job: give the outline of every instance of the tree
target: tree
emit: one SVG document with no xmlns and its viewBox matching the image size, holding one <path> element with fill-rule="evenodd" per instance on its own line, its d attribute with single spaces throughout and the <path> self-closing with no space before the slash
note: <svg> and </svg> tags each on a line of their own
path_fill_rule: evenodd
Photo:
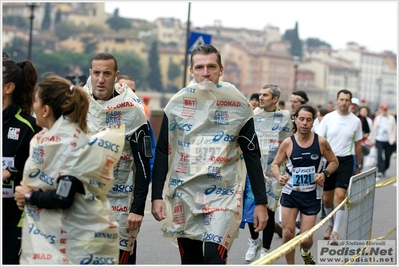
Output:
<svg viewBox="0 0 399 267">
<path fill-rule="evenodd" d="M 66 39 L 73 35 L 83 32 L 81 26 L 77 26 L 75 25 L 71 22 L 62 22 L 64 23 L 59 23 L 55 25 L 54 33 L 59 39 L 61 41 Z"/>
<path fill-rule="evenodd" d="M 168 68 L 168 73 L 167 73 L 169 81 L 170 81 L 170 85 L 168 86 L 169 88 L 173 87 L 175 89 L 176 86 L 173 86 L 173 83 L 175 79 L 181 75 L 181 71 L 180 66 L 175 63 L 172 61 L 170 61 Z"/>
<path fill-rule="evenodd" d="M 58 9 L 55 16 L 55 22 L 53 23 L 57 24 L 61 22 L 61 11 L 62 10 Z"/>
<path fill-rule="evenodd" d="M 149 73 L 147 77 L 147 82 L 150 88 L 154 89 L 161 92 L 163 91 L 162 79 L 160 69 L 159 62 L 158 45 L 157 41 L 154 41 L 151 46 L 151 49 L 150 49 L 148 61 L 149 65 Z"/>
<path fill-rule="evenodd" d="M 291 44 L 291 55 L 295 55 L 300 57 L 301 59 L 302 57 L 302 43 L 300 39 L 299 40 L 298 27 L 298 22 L 296 22 L 295 27 L 295 28 L 290 30 L 286 30 L 286 31 L 283 37 L 283 40 L 286 40 L 290 42 Z"/>
<path fill-rule="evenodd" d="M 137 54 L 133 53 L 115 53 L 113 54 L 117 60 L 118 64 L 118 69 L 120 70 L 121 74 L 125 74 L 130 76 L 134 79 L 137 88 L 142 88 L 146 86 L 146 76 L 148 67 L 145 61 L 142 60 Z"/>
<path fill-rule="evenodd" d="M 307 46 L 310 47 L 316 47 L 325 46 L 331 48 L 331 45 L 325 42 L 320 40 L 317 38 L 308 38 L 306 41 Z"/>
<path fill-rule="evenodd" d="M 45 12 L 41 27 L 42 30 L 45 31 L 50 29 L 51 23 L 50 12 L 51 14 L 51 7 L 49 2 L 47 2 L 45 6 Z"/>
<path fill-rule="evenodd" d="M 121 29 L 131 29 L 132 27 L 130 23 L 127 19 L 120 17 L 119 16 L 119 10 L 118 8 L 114 10 L 114 15 L 106 20 L 106 22 L 109 26 L 109 27 L 115 31 L 119 31 Z"/>
<path fill-rule="evenodd" d="M 90 53 L 94 51 L 97 51 L 97 47 L 98 41 L 91 37 L 85 37 L 81 39 L 84 44 L 84 52 L 86 53 Z"/>
</svg>

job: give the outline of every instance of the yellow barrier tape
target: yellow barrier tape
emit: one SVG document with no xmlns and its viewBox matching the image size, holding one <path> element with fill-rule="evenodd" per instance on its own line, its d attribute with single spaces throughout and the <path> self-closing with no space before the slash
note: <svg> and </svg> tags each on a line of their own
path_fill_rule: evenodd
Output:
<svg viewBox="0 0 399 267">
<path fill-rule="evenodd" d="M 331 218 L 335 215 L 335 214 L 342 206 L 346 204 L 348 205 L 351 201 L 346 197 L 333 211 L 322 220 L 313 227 L 305 232 L 295 237 L 286 243 L 282 245 L 276 249 L 265 256 L 249 264 L 252 265 L 257 265 L 270 264 L 281 258 L 293 250 L 316 232 L 318 230 Z M 396 182 L 397 178 L 396 176 L 376 184 L 376 188 L 381 188 L 390 184 Z M 389 235 L 396 231 L 396 227 L 388 233 Z M 352 203 L 351 202 L 352 206 L 356 203 Z"/>
<path fill-rule="evenodd" d="M 308 238 L 310 237 L 326 223 L 329 219 L 333 217 L 336 212 L 344 205 L 347 203 L 348 199 L 346 197 L 333 211 L 322 220 L 313 227 L 290 240 L 265 256 L 251 263 L 251 265 L 270 264 L 281 258 L 296 248 L 296 246 L 304 242 Z"/>
<path fill-rule="evenodd" d="M 393 176 L 395 177 L 392 177 L 384 181 L 380 182 L 377 185 L 376 183 L 376 188 L 381 188 L 393 183 L 397 181 L 397 176 Z"/>
</svg>

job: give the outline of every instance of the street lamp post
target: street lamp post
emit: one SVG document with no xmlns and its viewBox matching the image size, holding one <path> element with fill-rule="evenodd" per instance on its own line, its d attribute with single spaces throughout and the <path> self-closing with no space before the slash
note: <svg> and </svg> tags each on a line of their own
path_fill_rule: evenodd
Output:
<svg viewBox="0 0 399 267">
<path fill-rule="evenodd" d="M 30 19 L 30 28 L 29 37 L 28 54 L 28 60 L 31 60 L 32 41 L 33 24 L 34 16 L 34 10 L 35 8 L 40 6 L 40 3 L 36 2 L 29 2 L 25 4 L 30 8 L 31 12 L 29 19 Z"/>
<path fill-rule="evenodd" d="M 300 60 L 300 57 L 296 55 L 294 56 L 293 57 L 293 62 L 295 70 L 294 79 L 294 92 L 297 88 L 297 71 Z"/>
<path fill-rule="evenodd" d="M 379 101 L 379 102 L 377 106 L 378 109 L 378 106 L 382 104 L 382 100 L 381 102 L 382 98 L 382 78 L 378 78 L 377 77 L 376 82 L 378 86 L 378 88 L 379 92 L 378 90 L 379 97 L 378 95 Z"/>
<path fill-rule="evenodd" d="M 345 81 L 345 89 L 349 89 L 347 88 L 348 84 L 348 77 L 349 73 L 348 69 L 345 69 L 344 73 Z"/>
</svg>

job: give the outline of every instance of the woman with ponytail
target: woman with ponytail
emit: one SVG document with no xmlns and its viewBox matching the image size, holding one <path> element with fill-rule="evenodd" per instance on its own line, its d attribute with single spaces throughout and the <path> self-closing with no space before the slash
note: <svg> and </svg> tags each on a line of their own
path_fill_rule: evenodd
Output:
<svg viewBox="0 0 399 267">
<path fill-rule="evenodd" d="M 15 198 L 20 209 L 25 211 L 25 216 L 23 222 L 21 264 L 118 264 L 119 254 L 119 227 L 106 194 L 113 186 L 114 178 L 113 174 L 115 165 L 120 157 L 124 140 L 124 125 L 114 125 L 93 136 L 88 135 L 87 117 L 89 106 L 89 96 L 82 87 L 72 85 L 68 80 L 55 75 L 47 77 L 38 84 L 33 105 L 37 124 L 45 128 L 33 138 L 30 144 L 30 155 L 25 165 L 22 184 L 16 188 Z"/>
<path fill-rule="evenodd" d="M 2 138 L 2 195 L 3 199 L 2 206 L 2 220 L 3 245 L 2 256 L 3 264 L 19 264 L 19 253 L 21 245 L 21 227 L 18 225 L 20 221 L 22 212 L 18 208 L 14 199 L 15 186 L 19 185 L 22 179 L 23 170 L 25 162 L 29 155 L 29 143 L 33 136 L 42 129 L 35 124 L 35 119 L 32 115 L 34 91 L 38 76 L 36 69 L 31 61 L 15 62 L 9 58 L 8 54 L 3 51 L 3 68 L 2 99 L 3 115 L 2 119 L 3 125 L 2 129 L 3 133 Z"/>
</svg>

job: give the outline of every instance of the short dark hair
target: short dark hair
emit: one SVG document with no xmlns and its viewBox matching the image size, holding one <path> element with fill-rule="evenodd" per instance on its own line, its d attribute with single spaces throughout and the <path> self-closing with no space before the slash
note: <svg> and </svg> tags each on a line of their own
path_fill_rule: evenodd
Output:
<svg viewBox="0 0 399 267">
<path fill-rule="evenodd" d="M 118 70 L 118 66 L 116 58 L 112 55 L 108 53 L 100 53 L 96 55 L 92 60 L 92 61 L 97 60 L 113 60 L 115 65 L 114 69 L 116 73 Z M 92 69 L 92 65 L 91 63 L 91 67 Z"/>
<path fill-rule="evenodd" d="M 122 79 L 134 81 L 132 77 L 128 75 L 122 74 L 118 76 L 116 80 L 116 82 L 118 82 Z"/>
<path fill-rule="evenodd" d="M 255 99 L 259 100 L 259 94 L 257 93 L 255 93 L 251 95 L 250 100 Z"/>
<path fill-rule="evenodd" d="M 350 95 L 350 99 L 352 99 L 352 94 L 349 90 L 345 89 L 341 89 L 339 92 L 338 90 L 337 97 L 338 100 L 339 94 L 343 93 L 344 94 L 349 94 Z"/>
<path fill-rule="evenodd" d="M 221 57 L 220 53 L 213 45 L 207 44 L 202 44 L 204 45 L 200 45 L 194 48 L 191 54 L 191 58 L 190 59 L 191 63 L 191 67 L 193 67 L 193 57 L 198 54 L 202 54 L 206 55 L 214 53 L 217 55 L 217 62 L 220 68 L 224 67 L 223 66 L 221 61 Z"/>
<path fill-rule="evenodd" d="M 294 112 L 293 117 L 298 117 L 299 112 L 302 110 L 304 110 L 312 113 L 313 120 L 315 120 L 317 113 L 316 109 L 312 106 L 307 104 L 302 104 L 304 105 L 299 106 L 299 108 Z M 292 133 L 296 133 L 298 129 L 295 123 L 293 123 Z"/>
</svg>

